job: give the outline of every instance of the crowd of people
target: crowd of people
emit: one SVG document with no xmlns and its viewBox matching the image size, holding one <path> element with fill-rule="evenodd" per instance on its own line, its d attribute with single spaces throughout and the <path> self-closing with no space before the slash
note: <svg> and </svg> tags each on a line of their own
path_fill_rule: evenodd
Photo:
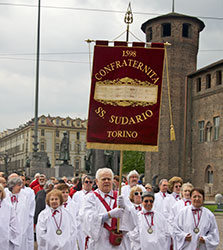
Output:
<svg viewBox="0 0 223 250">
<path fill-rule="evenodd" d="M 35 240 L 39 250 L 151 250 L 215 250 L 219 244 L 219 235 L 218 228 L 214 214 L 204 206 L 205 193 L 203 189 L 193 187 L 192 183 L 183 183 L 182 178 L 175 176 L 168 180 L 163 178 L 159 183 L 159 190 L 155 190 L 149 183 L 143 185 L 139 183 L 139 173 L 135 170 L 131 171 L 119 185 L 119 177 L 114 175 L 110 168 L 103 168 L 97 170 L 95 180 L 91 176 L 85 175 L 68 180 L 65 176 L 59 180 L 54 177 L 48 179 L 42 174 L 36 174 L 33 180 L 28 177 L 14 173 L 6 177 L 0 171 L 0 250 L 33 250 Z"/>
</svg>

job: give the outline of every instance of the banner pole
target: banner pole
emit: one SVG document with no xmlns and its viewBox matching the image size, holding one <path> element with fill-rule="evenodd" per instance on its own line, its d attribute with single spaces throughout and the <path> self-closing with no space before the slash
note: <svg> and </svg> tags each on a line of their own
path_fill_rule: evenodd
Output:
<svg viewBox="0 0 223 250">
<path fill-rule="evenodd" d="M 120 196 L 121 194 L 122 181 L 122 177 L 123 161 L 123 150 L 121 150 L 120 153 L 120 162 L 119 177 L 119 188 L 118 192 Z M 120 218 L 118 218 L 117 221 L 117 232 L 119 233 L 120 222 Z"/>
</svg>

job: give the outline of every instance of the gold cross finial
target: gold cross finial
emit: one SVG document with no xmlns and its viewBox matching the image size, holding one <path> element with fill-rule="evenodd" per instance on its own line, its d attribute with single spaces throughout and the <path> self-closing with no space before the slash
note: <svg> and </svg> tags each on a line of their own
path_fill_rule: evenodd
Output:
<svg viewBox="0 0 223 250">
<path fill-rule="evenodd" d="M 124 20 L 126 24 L 131 24 L 133 21 L 133 14 L 131 8 L 131 3 L 129 2 L 128 8 L 126 13 L 125 16 Z"/>
</svg>

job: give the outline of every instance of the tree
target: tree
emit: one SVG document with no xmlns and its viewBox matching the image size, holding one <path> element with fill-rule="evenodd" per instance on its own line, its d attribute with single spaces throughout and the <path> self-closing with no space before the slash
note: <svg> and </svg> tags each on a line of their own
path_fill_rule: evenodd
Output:
<svg viewBox="0 0 223 250">
<path fill-rule="evenodd" d="M 130 172 L 130 171 L 135 169 L 136 170 L 141 174 L 142 173 L 144 173 L 145 169 L 145 152 L 135 151 L 124 151 L 123 158 L 123 172 Z"/>
</svg>

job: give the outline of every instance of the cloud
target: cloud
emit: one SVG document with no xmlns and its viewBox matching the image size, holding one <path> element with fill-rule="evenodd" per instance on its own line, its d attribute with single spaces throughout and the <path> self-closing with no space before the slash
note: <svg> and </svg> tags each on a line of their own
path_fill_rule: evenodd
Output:
<svg viewBox="0 0 223 250">
<path fill-rule="evenodd" d="M 124 21 L 124 13 L 127 9 L 130 0 L 115 0 L 111 1 L 99 0 L 68 0 L 64 1 L 58 0 L 45 0 L 41 5 L 48 6 L 53 6 L 57 8 L 41 8 L 41 32 L 40 81 L 39 114 L 67 117 L 76 117 L 87 118 L 90 87 L 89 49 L 85 39 L 112 40 L 126 30 L 126 25 Z M 0 131 L 16 127 L 32 118 L 34 114 L 35 79 L 36 61 L 37 7 L 6 5 L 1 5 L 0 14 L 0 30 L 1 34 L 0 45 Z M 164 14 L 171 12 L 172 8 L 172 1 L 162 0 L 149 1 L 145 0 L 131 0 L 134 22 L 130 26 L 130 31 L 140 40 L 145 41 L 145 35 L 141 30 L 141 24 L 154 17 L 153 13 Z M 202 17 L 208 16 L 216 17 L 222 17 L 222 1 L 217 0 L 207 1 L 199 0 L 189 1 L 175 1 L 175 12 Z M 223 36 L 222 31 L 222 21 L 202 19 L 207 25 L 200 35 L 200 49 L 205 50 L 223 49 L 222 44 Z M 223 52 L 202 52 L 198 53 L 198 68 L 205 66 L 223 57 Z M 35 0 L 16 0 L 12 4 L 37 5 Z M 99 11 L 79 10 L 73 8 L 95 9 Z M 99 10 L 110 10 L 119 12 L 105 12 Z M 129 40 L 137 40 L 131 34 Z M 125 34 L 118 39 L 125 40 Z M 93 44 L 91 44 L 91 52 L 93 52 Z"/>
</svg>

